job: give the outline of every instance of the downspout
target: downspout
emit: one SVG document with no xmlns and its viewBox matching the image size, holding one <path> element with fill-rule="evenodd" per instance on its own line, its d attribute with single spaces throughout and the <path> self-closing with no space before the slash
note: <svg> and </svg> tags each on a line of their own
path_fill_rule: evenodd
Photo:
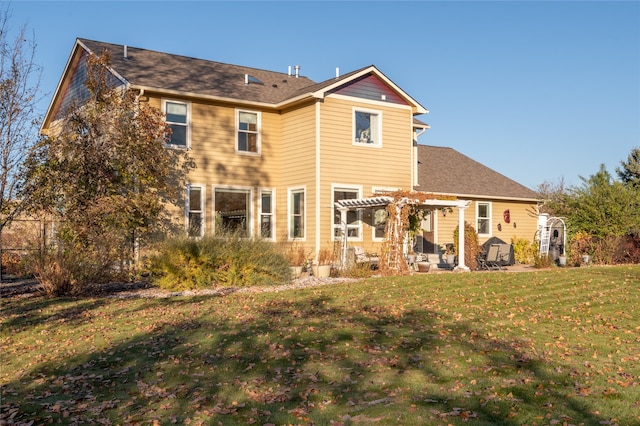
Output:
<svg viewBox="0 0 640 426">
<path fill-rule="evenodd" d="M 412 182 L 411 188 L 412 190 L 415 186 L 419 186 L 418 177 L 418 166 L 417 161 L 418 157 L 417 152 L 418 139 L 421 135 L 425 133 L 427 129 L 425 127 L 420 131 L 416 132 L 415 137 L 412 144 L 412 152 L 411 156 L 412 156 L 411 166 Z"/>
<path fill-rule="evenodd" d="M 316 142 L 316 147 L 315 154 L 316 158 L 315 163 L 315 194 L 316 192 L 315 225 L 316 229 L 315 236 L 315 249 L 316 257 L 320 250 L 321 230 L 320 222 L 321 220 L 321 211 L 320 207 L 321 193 L 320 189 L 321 185 L 321 178 L 320 174 L 321 166 L 320 153 L 321 155 L 320 138 L 321 137 L 320 130 L 320 103 L 319 99 L 316 103 L 316 109 L 315 114 L 316 124 L 315 122 L 316 130 L 315 134 Z"/>
</svg>

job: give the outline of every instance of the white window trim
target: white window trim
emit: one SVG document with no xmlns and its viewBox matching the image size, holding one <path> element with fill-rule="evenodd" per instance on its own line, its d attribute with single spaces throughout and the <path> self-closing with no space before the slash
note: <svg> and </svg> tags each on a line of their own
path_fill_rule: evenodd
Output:
<svg viewBox="0 0 640 426">
<path fill-rule="evenodd" d="M 306 241 L 307 233 L 307 213 L 308 209 L 307 198 L 307 190 L 306 186 L 288 187 L 287 194 L 287 235 L 288 241 L 299 241 L 303 242 Z M 303 226 L 304 233 L 304 237 L 292 237 L 292 209 L 291 200 L 293 192 L 302 192 L 304 197 L 304 210 L 303 214 L 304 228 Z"/>
<path fill-rule="evenodd" d="M 488 225 L 489 233 L 483 234 L 480 233 L 478 228 L 478 236 L 485 237 L 490 237 L 492 234 L 492 203 L 490 202 L 483 202 L 485 201 L 480 202 L 476 201 L 476 207 L 475 211 L 476 219 L 475 218 L 476 229 L 478 226 L 478 219 L 480 218 L 479 213 L 479 209 L 480 205 L 487 205 L 488 207 L 488 221 Z"/>
<path fill-rule="evenodd" d="M 216 190 L 220 189 L 224 190 L 240 192 L 244 192 L 248 191 L 249 195 L 249 201 L 248 201 L 250 210 L 247 219 L 248 233 L 247 238 L 252 238 L 254 234 L 253 230 L 254 212 L 253 203 L 254 205 L 254 195 L 253 188 L 249 186 L 241 186 L 219 185 L 213 185 L 212 194 L 212 202 L 213 232 L 215 233 L 217 227 L 216 218 Z"/>
<path fill-rule="evenodd" d="M 235 109 L 235 123 L 234 146 L 235 153 L 240 155 L 257 156 L 261 155 L 261 141 L 262 127 L 261 123 L 262 121 L 261 112 L 252 110 L 244 109 Z M 238 149 L 238 135 L 240 131 L 239 126 L 239 116 L 241 112 L 256 114 L 257 118 L 257 141 L 256 152 L 242 151 Z"/>
<path fill-rule="evenodd" d="M 335 209 L 335 200 L 334 198 L 336 190 L 357 191 L 358 195 L 357 196 L 358 199 L 362 198 L 363 188 L 362 186 L 356 185 L 332 184 L 331 187 L 331 204 L 332 208 L 331 225 L 331 241 L 335 241 L 335 228 L 336 226 L 333 221 L 333 216 Z M 359 242 L 363 242 L 363 229 L 362 210 L 357 210 L 358 218 L 358 237 L 347 237 L 347 241 Z"/>
<path fill-rule="evenodd" d="M 173 144 L 169 142 L 165 146 L 177 149 L 190 149 L 191 145 L 191 129 L 192 125 L 191 120 L 191 102 L 173 99 L 166 99 L 162 98 L 162 112 L 166 115 L 166 103 L 175 103 L 182 104 L 186 105 L 187 109 L 186 126 L 186 144 L 185 146 Z M 174 123 L 167 121 L 165 117 L 165 122 L 168 124 L 183 124 L 181 123 Z"/>
<path fill-rule="evenodd" d="M 189 183 L 186 188 L 185 205 L 185 231 L 188 236 L 189 230 L 189 213 L 191 212 L 190 205 L 190 190 L 193 188 L 199 188 L 201 193 L 201 208 L 200 212 L 202 216 L 202 219 L 200 236 L 194 238 L 200 238 L 205 235 L 206 225 L 206 185 L 201 184 Z"/>
<path fill-rule="evenodd" d="M 380 110 L 371 109 L 353 106 L 352 109 L 352 128 L 351 135 L 352 145 L 360 147 L 381 148 L 383 143 L 382 132 L 383 112 Z M 366 113 L 378 115 L 377 126 L 378 141 L 372 144 L 366 143 L 355 142 L 356 122 L 356 112 L 361 112 Z"/>
<path fill-rule="evenodd" d="M 258 212 L 259 212 L 257 220 L 258 224 L 256 229 L 260 229 L 260 237 L 261 235 L 261 219 L 263 214 L 262 211 L 262 194 L 265 192 L 269 192 L 271 195 L 271 213 L 272 237 L 263 239 L 270 241 L 275 241 L 277 233 L 276 232 L 276 190 L 273 188 L 259 188 L 258 192 L 259 196 L 258 201 Z"/>
<path fill-rule="evenodd" d="M 372 194 L 377 195 L 384 195 L 384 193 L 393 192 L 398 191 L 398 188 L 386 187 L 372 187 Z M 373 242 L 384 242 L 384 237 L 382 238 L 376 237 L 375 220 L 374 216 L 377 209 L 373 209 L 372 212 L 371 233 Z M 387 208 L 386 207 L 381 208 Z"/>
</svg>

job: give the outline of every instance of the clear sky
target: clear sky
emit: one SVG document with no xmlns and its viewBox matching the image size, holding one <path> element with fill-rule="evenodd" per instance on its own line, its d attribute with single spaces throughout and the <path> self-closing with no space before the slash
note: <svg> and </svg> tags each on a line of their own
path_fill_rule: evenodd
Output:
<svg viewBox="0 0 640 426">
<path fill-rule="evenodd" d="M 596 173 L 602 163 L 615 178 L 615 170 L 640 143 L 640 1 L 536 1 L 468 1 L 353 1 L 230 1 L 70 1 L 10 1 L 12 26 L 26 25 L 38 44 L 35 62 L 43 67 L 42 91 L 48 94 L 42 108 L 47 107 L 77 37 L 120 44 L 287 73 L 289 66 L 301 65 L 301 74 L 319 82 L 334 77 L 336 68 L 345 73 L 372 64 L 431 112 L 418 118 L 432 126 L 419 140 L 421 144 L 451 147 L 533 190 L 543 182 L 581 185 L 580 176 L 587 177 Z"/>
</svg>

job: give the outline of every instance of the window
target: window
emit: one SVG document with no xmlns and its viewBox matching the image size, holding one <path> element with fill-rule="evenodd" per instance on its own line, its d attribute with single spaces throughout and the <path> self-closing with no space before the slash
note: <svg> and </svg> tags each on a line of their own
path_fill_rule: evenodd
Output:
<svg viewBox="0 0 640 426">
<path fill-rule="evenodd" d="M 290 190 L 290 198 L 289 215 L 290 219 L 289 228 L 289 238 L 293 239 L 296 238 L 305 238 L 305 193 L 304 189 Z"/>
<path fill-rule="evenodd" d="M 166 121 L 169 125 L 172 131 L 169 144 L 181 147 L 188 147 L 188 104 L 179 102 L 165 101 L 165 107 Z"/>
<path fill-rule="evenodd" d="M 369 111 L 354 109 L 354 143 L 357 144 L 377 146 L 381 146 L 381 112 Z"/>
<path fill-rule="evenodd" d="M 254 153 L 259 153 L 259 121 L 260 117 L 259 113 L 243 111 L 238 111 L 237 114 L 238 129 L 237 138 L 237 152 Z"/>
<path fill-rule="evenodd" d="M 335 207 L 334 208 L 333 234 L 334 239 L 342 236 L 346 226 L 346 231 L 348 239 L 359 239 L 361 235 L 361 212 L 356 210 L 349 210 L 346 214 L 346 224 L 342 222 L 341 212 Z M 360 198 L 360 192 L 358 189 L 350 188 L 334 188 L 333 193 L 333 202 L 335 202 L 346 199 L 356 199 Z"/>
<path fill-rule="evenodd" d="M 204 233 L 204 191 L 202 187 L 198 186 L 189 186 L 188 189 L 187 223 L 187 232 L 189 237 L 201 237 Z"/>
<path fill-rule="evenodd" d="M 373 241 L 383 241 L 385 236 L 385 230 L 387 221 L 389 215 L 385 205 L 384 206 L 373 209 L 372 216 L 373 237 Z M 385 196 L 398 190 L 397 188 L 391 188 L 373 187 L 372 190 L 374 196 Z"/>
<path fill-rule="evenodd" d="M 490 235 L 491 231 L 491 203 L 483 203 L 477 202 L 477 227 L 479 235 Z"/>
<path fill-rule="evenodd" d="M 273 219 L 274 221 L 273 208 L 273 195 L 272 191 L 262 191 L 261 196 L 261 205 L 260 228 L 260 234 L 262 238 L 269 239 L 274 239 L 274 226 Z"/>
<path fill-rule="evenodd" d="M 374 240 L 383 240 L 385 236 L 385 229 L 388 217 L 388 211 L 383 206 L 382 208 L 378 208 L 374 210 L 373 216 L 374 234 Z"/>
<path fill-rule="evenodd" d="M 216 226 L 216 232 L 236 232 L 245 238 L 250 236 L 250 222 L 251 191 L 247 189 L 237 189 L 215 188 L 214 207 Z"/>
</svg>

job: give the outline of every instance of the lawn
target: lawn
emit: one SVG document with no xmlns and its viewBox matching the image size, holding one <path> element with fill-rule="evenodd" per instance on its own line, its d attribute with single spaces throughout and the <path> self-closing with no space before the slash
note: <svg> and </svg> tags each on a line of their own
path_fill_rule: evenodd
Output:
<svg viewBox="0 0 640 426">
<path fill-rule="evenodd" d="M 81 424 L 207 424 L 424 425 L 640 425 L 640 266 L 593 267 L 514 273 L 427 274 L 409 277 L 381 278 L 283 292 L 147 299 L 14 297 L 1 300 L 1 424 L 50 423 Z"/>
</svg>

